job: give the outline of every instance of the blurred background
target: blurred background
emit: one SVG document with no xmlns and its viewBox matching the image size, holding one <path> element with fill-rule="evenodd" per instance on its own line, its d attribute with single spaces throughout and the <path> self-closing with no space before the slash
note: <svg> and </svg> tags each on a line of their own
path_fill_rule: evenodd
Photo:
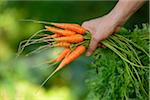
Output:
<svg viewBox="0 0 150 100">
<path fill-rule="evenodd" d="M 91 59 L 84 56 L 84 55 L 75 61 L 70 64 L 65 68 L 52 77 L 40 90 L 37 95 L 36 92 L 41 84 L 44 80 L 51 72 L 53 68 L 48 68 L 48 65 L 42 65 L 43 61 L 56 57 L 58 53 L 63 49 L 61 48 L 46 50 L 40 53 L 35 54 L 26 57 L 25 54 L 34 47 L 29 47 L 25 49 L 24 53 L 23 53 L 16 59 L 16 55 L 19 44 L 22 40 L 28 39 L 32 34 L 39 30 L 43 28 L 43 25 L 30 22 L 21 22 L 20 19 L 30 19 L 47 21 L 60 22 L 76 23 L 81 24 L 85 21 L 94 18 L 102 16 L 106 14 L 114 7 L 117 2 L 115 1 L 71 1 L 12 1 L 0 0 L 0 100 L 84 100 L 88 92 L 85 82 L 86 77 L 86 73 L 88 70 L 88 64 L 90 64 Z M 135 24 L 141 25 L 141 23 L 148 23 L 149 19 L 148 2 L 146 2 L 141 9 L 136 12 L 127 22 L 124 26 L 125 27 L 132 30 Z"/>
</svg>

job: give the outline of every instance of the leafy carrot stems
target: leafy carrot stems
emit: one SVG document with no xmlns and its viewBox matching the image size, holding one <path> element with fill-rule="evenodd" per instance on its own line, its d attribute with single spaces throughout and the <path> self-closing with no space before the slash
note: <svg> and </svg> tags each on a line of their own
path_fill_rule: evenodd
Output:
<svg viewBox="0 0 150 100">
<path fill-rule="evenodd" d="M 38 34 L 42 32 L 46 31 L 46 29 L 41 29 L 43 30 L 40 30 L 36 32 L 27 40 L 25 44 L 22 48 L 21 51 L 19 47 L 17 56 L 19 56 L 23 51 L 26 45 L 29 45 L 27 44 L 31 41 L 29 40 L 33 40 L 31 39 L 36 36 Z"/>
</svg>

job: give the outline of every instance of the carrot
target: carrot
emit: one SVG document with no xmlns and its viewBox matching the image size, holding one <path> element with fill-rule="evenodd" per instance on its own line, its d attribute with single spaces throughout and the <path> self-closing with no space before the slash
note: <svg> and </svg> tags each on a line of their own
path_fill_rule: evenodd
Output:
<svg viewBox="0 0 150 100">
<path fill-rule="evenodd" d="M 60 34 L 61 35 L 68 36 L 77 34 L 74 32 L 69 30 L 65 30 L 53 27 L 49 26 L 45 26 L 46 29 L 51 32 Z"/>
<path fill-rule="evenodd" d="M 67 48 L 71 46 L 71 43 L 65 42 L 60 42 L 58 43 L 53 43 L 55 44 L 51 43 L 47 44 L 48 45 L 41 46 L 31 52 L 30 52 L 27 54 L 25 55 L 27 56 L 37 52 L 39 52 L 46 49 L 53 47 L 63 47 Z"/>
<path fill-rule="evenodd" d="M 56 33 L 52 35 L 48 35 L 44 38 L 56 38 L 62 36 L 60 34 Z"/>
<path fill-rule="evenodd" d="M 53 59 L 49 61 L 44 62 L 46 63 L 57 62 L 59 62 L 71 51 L 70 48 L 66 48 L 61 52 L 60 53 L 56 59 Z"/>
<path fill-rule="evenodd" d="M 54 38 L 61 37 L 61 35 L 56 33 L 52 35 L 46 34 L 40 34 L 36 36 L 42 37 L 46 39 Z"/>
<path fill-rule="evenodd" d="M 70 47 L 71 44 L 68 42 L 60 42 L 53 45 L 55 47 Z"/>
<path fill-rule="evenodd" d="M 69 36 L 62 37 L 54 38 L 55 41 L 60 42 L 65 42 L 76 43 L 81 42 L 85 39 L 84 38 L 82 35 L 78 34 Z"/>
<path fill-rule="evenodd" d="M 76 46 L 75 50 L 70 53 L 61 63 L 58 67 L 57 70 L 59 70 L 63 67 L 71 62 L 77 58 L 86 51 L 86 47 L 82 45 L 81 45 L 77 47 Z"/>
<path fill-rule="evenodd" d="M 53 25 L 57 27 L 69 30 L 76 32 L 80 34 L 83 34 L 87 31 L 85 29 L 78 24 L 74 24 L 62 23 L 50 23 Z"/>
<path fill-rule="evenodd" d="M 82 45 L 79 46 L 67 56 L 66 56 L 58 67 L 51 73 L 41 85 L 40 88 L 48 81 L 50 77 L 51 77 L 58 71 L 63 68 L 63 67 L 71 62 L 77 58 L 86 51 L 86 47 Z"/>
<path fill-rule="evenodd" d="M 69 30 L 82 34 L 84 34 L 86 30 L 78 24 L 74 24 L 64 23 L 57 23 L 51 22 L 41 21 L 29 19 L 24 19 L 20 21 L 28 21 L 36 23 L 47 24 L 55 26 L 61 28 Z"/>
<path fill-rule="evenodd" d="M 65 49 L 61 52 L 56 60 L 56 62 L 60 62 L 70 51 L 70 48 L 67 48 Z"/>
</svg>

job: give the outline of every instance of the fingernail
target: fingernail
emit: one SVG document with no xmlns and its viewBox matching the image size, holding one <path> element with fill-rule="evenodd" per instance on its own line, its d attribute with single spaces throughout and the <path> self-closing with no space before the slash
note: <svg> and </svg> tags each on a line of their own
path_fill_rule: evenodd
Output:
<svg viewBox="0 0 150 100">
<path fill-rule="evenodd" d="M 87 51 L 86 56 L 90 56 L 91 54 L 92 53 L 88 52 Z"/>
</svg>

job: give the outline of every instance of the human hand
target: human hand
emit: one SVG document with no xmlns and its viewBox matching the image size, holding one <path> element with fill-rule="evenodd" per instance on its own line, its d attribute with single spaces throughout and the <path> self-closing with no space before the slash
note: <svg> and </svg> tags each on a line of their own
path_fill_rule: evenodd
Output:
<svg viewBox="0 0 150 100">
<path fill-rule="evenodd" d="M 97 46 L 100 41 L 105 39 L 109 37 L 112 34 L 119 30 L 120 28 L 130 16 L 134 13 L 144 4 L 145 0 L 119 0 L 115 7 L 114 7 L 112 11 L 105 16 L 88 21 L 84 22 L 82 25 L 83 27 L 92 33 L 92 36 L 90 44 L 87 52 L 87 56 L 89 56 L 93 53 Z"/>
<path fill-rule="evenodd" d="M 89 31 L 92 35 L 91 42 L 90 40 L 89 49 L 88 47 L 87 54 L 85 55 L 89 56 L 94 52 L 98 45 L 100 41 L 105 39 L 109 37 L 111 35 L 116 32 L 120 29 L 121 24 L 117 23 L 118 22 L 114 20 L 110 17 L 112 16 L 107 15 L 99 18 L 97 18 L 89 21 L 85 21 L 82 25 L 82 27 L 83 27 Z"/>
</svg>

